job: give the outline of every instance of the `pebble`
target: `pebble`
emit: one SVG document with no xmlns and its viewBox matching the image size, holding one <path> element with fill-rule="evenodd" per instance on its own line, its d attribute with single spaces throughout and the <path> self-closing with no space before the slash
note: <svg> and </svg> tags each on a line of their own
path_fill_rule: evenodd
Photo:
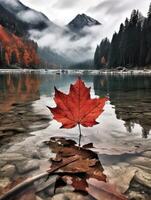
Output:
<svg viewBox="0 0 151 200">
<path fill-rule="evenodd" d="M 142 153 L 142 156 L 146 157 L 151 158 L 151 151 L 144 151 L 146 152 Z"/>
<path fill-rule="evenodd" d="M 38 161 L 36 160 L 30 160 L 30 161 L 19 163 L 16 164 L 17 171 L 21 174 L 25 174 L 26 173 L 34 170 L 39 169 L 40 166 Z"/>
<path fill-rule="evenodd" d="M 9 184 L 10 184 L 10 179 L 6 177 L 1 179 L 0 180 L 0 188 L 4 188 L 5 187 Z"/>
<path fill-rule="evenodd" d="M 43 200 L 41 197 L 37 196 L 36 195 L 36 200 Z"/>
<path fill-rule="evenodd" d="M 2 153 L 4 154 L 0 154 L 0 160 L 3 161 L 10 162 L 8 163 L 15 161 L 13 162 L 18 161 L 22 161 L 27 159 L 21 154 L 17 153 Z"/>
<path fill-rule="evenodd" d="M 2 176 L 11 177 L 9 178 L 13 177 L 14 173 L 15 175 L 16 170 L 14 165 L 6 164 L 8 165 L 5 165 L 0 171 L 0 173 Z"/>
<path fill-rule="evenodd" d="M 146 157 L 141 157 L 143 156 L 135 158 L 129 159 L 129 161 L 130 163 L 136 165 L 141 165 L 147 167 L 149 167 L 150 169 L 151 163 L 151 159 Z"/>
<path fill-rule="evenodd" d="M 138 170 L 135 175 L 135 177 L 134 177 L 137 182 L 141 184 L 150 188 L 151 188 L 151 174 L 146 172 L 142 170 Z"/>
<path fill-rule="evenodd" d="M 80 194 L 72 192 L 67 192 L 63 194 L 58 194 L 54 196 L 53 196 L 51 200 L 88 200 L 88 198 Z"/>
<path fill-rule="evenodd" d="M 6 161 L 0 160 L 0 168 L 4 166 L 7 162 Z"/>
<path fill-rule="evenodd" d="M 23 128 L 15 127 L 2 127 L 1 129 L 0 127 L 0 131 L 2 131 L 6 132 L 10 131 L 18 133 L 23 133 L 27 131 Z"/>
<path fill-rule="evenodd" d="M 36 125 L 37 124 L 29 126 L 30 131 L 32 132 L 33 131 L 37 131 L 38 130 L 47 128 L 49 125 L 49 123 L 42 123 L 44 124 L 40 124 Z"/>
<path fill-rule="evenodd" d="M 138 193 L 140 192 L 131 191 L 128 196 L 128 199 L 131 200 L 148 200 L 150 199 L 146 199 L 143 194 Z"/>
</svg>

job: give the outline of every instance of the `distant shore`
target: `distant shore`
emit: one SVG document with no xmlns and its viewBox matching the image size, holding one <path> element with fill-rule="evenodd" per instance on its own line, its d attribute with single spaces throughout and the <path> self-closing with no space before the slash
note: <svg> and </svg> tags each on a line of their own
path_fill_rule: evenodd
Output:
<svg viewBox="0 0 151 200">
<path fill-rule="evenodd" d="M 114 75 L 119 75 L 117 74 L 126 75 L 142 75 L 144 74 L 151 75 L 151 69 L 125 69 L 121 70 L 113 69 L 105 69 L 99 70 L 87 69 L 89 70 L 83 69 L 0 69 L 0 73 L 45 73 L 61 74 L 82 74 L 99 75 L 103 74 Z"/>
</svg>

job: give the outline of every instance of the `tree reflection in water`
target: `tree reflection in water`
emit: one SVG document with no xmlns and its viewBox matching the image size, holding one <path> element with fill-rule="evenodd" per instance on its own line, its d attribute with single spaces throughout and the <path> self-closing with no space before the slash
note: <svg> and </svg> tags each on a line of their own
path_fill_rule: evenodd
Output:
<svg viewBox="0 0 151 200">
<path fill-rule="evenodd" d="M 20 103 L 25 103 L 33 101 L 39 99 L 40 96 L 39 91 L 40 81 L 39 77 L 31 74 L 25 74 L 19 75 L 21 76 L 8 74 L 4 76 L 1 75 L 0 82 L 1 87 L 0 90 L 0 112 L 6 112 L 10 111 L 13 105 Z"/>
<path fill-rule="evenodd" d="M 124 75 L 126 76 L 120 75 L 115 76 L 109 75 L 111 76 L 98 76 L 94 77 L 94 86 L 95 94 L 101 96 L 107 94 L 108 94 L 111 102 L 111 104 L 115 106 L 115 111 L 117 119 L 121 119 L 121 120 L 125 121 L 125 125 L 126 129 L 128 132 L 132 132 L 133 129 L 135 124 L 139 124 L 142 128 L 142 136 L 143 138 L 147 138 L 150 132 L 151 128 L 151 81 L 150 76 L 146 76 L 140 75 L 136 76 L 130 75 L 132 76 Z"/>
</svg>

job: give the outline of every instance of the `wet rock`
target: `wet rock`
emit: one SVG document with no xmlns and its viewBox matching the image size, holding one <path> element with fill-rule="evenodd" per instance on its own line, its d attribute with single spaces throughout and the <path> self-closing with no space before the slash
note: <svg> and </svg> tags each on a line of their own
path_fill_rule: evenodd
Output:
<svg viewBox="0 0 151 200">
<path fill-rule="evenodd" d="M 38 169 L 39 169 L 40 166 L 38 161 L 34 160 L 29 160 L 31 161 L 19 163 L 16 165 L 17 169 L 17 170 L 20 174 L 24 174 L 31 171 Z"/>
<path fill-rule="evenodd" d="M 17 112 L 19 113 L 17 114 L 21 115 L 26 113 L 26 111 L 25 110 L 21 110 Z"/>
<path fill-rule="evenodd" d="M 54 193 L 54 189 L 56 181 L 57 176 L 54 176 L 50 178 L 46 181 L 46 178 L 42 179 L 41 179 L 37 181 L 36 192 L 39 193 L 46 189 L 47 190 L 47 189 L 50 191 L 47 191 L 47 195 L 48 193 L 50 196 Z"/>
<path fill-rule="evenodd" d="M 121 193 L 125 193 L 129 187 L 130 183 L 134 176 L 137 170 L 137 168 L 128 166 L 116 166 L 114 165 L 110 167 L 106 167 L 104 172 L 107 176 L 108 180 L 111 184 L 113 184 L 117 185 L 117 187 L 120 191 Z"/>
<path fill-rule="evenodd" d="M 141 170 L 145 171 L 146 172 L 151 174 L 151 167 L 146 167 L 141 165 L 137 165 L 138 169 Z"/>
<path fill-rule="evenodd" d="M 151 151 L 144 151 L 146 152 L 142 153 L 142 156 L 146 157 L 151 158 Z"/>
<path fill-rule="evenodd" d="M 10 184 L 10 182 L 9 178 L 5 178 L 7 177 L 0 179 L 0 188 L 4 188 L 5 187 L 9 184 Z"/>
<path fill-rule="evenodd" d="M 128 196 L 128 199 L 131 200 L 148 200 L 150 199 L 146 199 L 146 197 L 142 194 L 138 193 L 140 192 L 131 191 Z"/>
<path fill-rule="evenodd" d="M 69 185 L 62 187 L 56 189 L 56 193 L 62 193 L 69 192 L 73 192 L 75 189 L 71 186 L 70 185 L 68 186 Z"/>
<path fill-rule="evenodd" d="M 23 128 L 15 127 L 2 127 L 1 126 L 0 131 L 5 132 L 9 132 L 10 131 L 18 133 L 23 133 L 27 131 Z"/>
<path fill-rule="evenodd" d="M 0 154 L 0 160 L 3 161 L 10 163 L 14 161 L 23 161 L 27 159 L 21 154 L 17 153 L 2 153 L 4 154 Z"/>
<path fill-rule="evenodd" d="M 142 170 L 138 170 L 135 175 L 134 177 L 137 182 L 147 187 L 151 188 L 151 174 L 146 172 Z"/>
<path fill-rule="evenodd" d="M 151 164 L 151 159 L 146 157 L 144 157 L 140 156 L 142 157 L 133 158 L 129 159 L 129 161 L 132 165 L 133 164 L 137 166 L 138 165 L 148 167 L 150 168 Z"/>
<path fill-rule="evenodd" d="M 0 168 L 4 166 L 7 162 L 6 161 L 0 160 Z"/>
<path fill-rule="evenodd" d="M 39 152 L 35 150 L 35 151 L 32 152 L 31 157 L 35 159 L 40 159 L 41 158 L 40 153 L 41 152 Z"/>
<path fill-rule="evenodd" d="M 38 130 L 47 128 L 49 125 L 49 123 L 42 123 L 40 124 L 36 124 L 29 126 L 30 131 L 37 131 Z"/>
<path fill-rule="evenodd" d="M 9 177 L 13 177 L 13 175 L 14 175 L 16 170 L 14 165 L 13 165 L 7 164 L 9 165 L 5 165 L 0 171 L 1 175 L 4 176 Z"/>
<path fill-rule="evenodd" d="M 150 119 L 151 119 L 151 111 L 150 113 L 146 113 L 144 114 L 145 116 L 146 117 Z"/>
<path fill-rule="evenodd" d="M 1 124 L 0 129 L 0 149 L 7 148 L 13 144 L 17 143 L 15 142 L 19 142 L 23 139 L 29 136 L 28 133 L 32 132 L 31 131 L 44 129 L 47 127 L 48 127 L 50 120 L 50 115 L 48 118 L 48 116 L 41 113 L 37 114 L 34 110 L 31 102 L 27 102 L 29 103 L 24 103 L 14 104 L 14 105 L 11 110 L 9 110 L 5 112 L 0 113 L 0 120 Z"/>
<path fill-rule="evenodd" d="M 41 197 L 37 196 L 36 195 L 36 200 L 43 200 Z"/>
<path fill-rule="evenodd" d="M 51 198 L 53 199 L 50 200 L 88 200 L 88 198 L 83 196 L 83 195 L 76 193 L 71 192 L 67 192 L 63 194 L 58 194 Z"/>
</svg>

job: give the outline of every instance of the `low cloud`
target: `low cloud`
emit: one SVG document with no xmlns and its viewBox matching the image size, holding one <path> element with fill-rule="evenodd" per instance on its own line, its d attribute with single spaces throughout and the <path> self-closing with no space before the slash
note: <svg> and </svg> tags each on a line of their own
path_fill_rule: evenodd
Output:
<svg viewBox="0 0 151 200">
<path fill-rule="evenodd" d="M 53 6 L 54 7 L 61 8 L 65 8 L 65 9 L 74 7 L 78 2 L 79 1 L 65 0 L 60 0 L 62 1 L 58 0 Z"/>
<path fill-rule="evenodd" d="M 0 0 L 0 2 L 4 3 L 5 4 L 13 6 L 15 8 L 19 6 L 18 2 L 15 0 Z"/>
<path fill-rule="evenodd" d="M 81 62 L 93 58 L 95 48 L 97 44 L 100 40 L 101 35 L 100 35 L 102 27 L 100 26 L 96 26 L 92 27 L 88 27 L 84 28 L 80 34 L 85 36 L 81 37 L 70 32 L 67 28 L 65 29 L 60 29 L 54 30 L 52 31 L 51 27 L 41 32 L 33 30 L 30 31 L 31 38 L 37 41 L 38 45 L 41 47 L 48 47 L 55 52 L 59 54 L 64 55 L 74 62 Z"/>
<path fill-rule="evenodd" d="M 37 12 L 35 12 L 32 10 L 23 11 L 25 10 L 22 11 L 17 14 L 17 17 L 23 21 L 28 22 L 26 23 L 38 24 L 39 22 L 44 20 L 44 18 L 42 14 Z"/>
<path fill-rule="evenodd" d="M 120 12 L 120 14 L 132 9 L 137 9 L 136 6 L 138 4 L 138 0 L 127 0 L 123 1 L 119 0 L 103 0 L 103 1 L 95 6 L 90 8 L 88 11 L 91 12 L 99 12 L 103 11 L 105 13 L 103 14 L 109 15 L 113 15 L 111 16 L 118 15 Z"/>
</svg>

